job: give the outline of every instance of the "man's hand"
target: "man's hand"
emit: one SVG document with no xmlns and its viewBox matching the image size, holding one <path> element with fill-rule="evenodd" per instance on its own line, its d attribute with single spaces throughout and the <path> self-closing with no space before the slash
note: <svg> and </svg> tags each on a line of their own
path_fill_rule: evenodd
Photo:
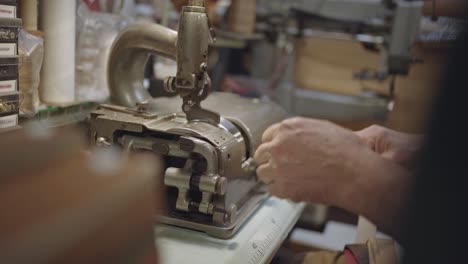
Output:
<svg viewBox="0 0 468 264">
<path fill-rule="evenodd" d="M 284 121 L 269 128 L 264 134 L 262 139 L 263 143 L 258 149 L 254 158 L 258 166 L 257 173 L 260 179 L 269 184 L 270 191 L 273 195 L 298 201 L 303 201 L 327 203 L 334 203 L 334 198 L 329 194 L 335 190 L 337 185 L 348 184 L 352 179 L 355 167 L 364 162 L 359 153 L 370 152 L 365 143 L 351 131 L 340 127 L 329 122 L 302 118 L 292 118 Z"/>
<path fill-rule="evenodd" d="M 272 126 L 263 135 L 263 143 L 258 149 L 254 158 L 258 165 L 257 174 L 261 180 L 268 184 L 270 193 L 278 197 L 339 207 L 354 213 L 363 215 L 372 221 L 383 231 L 398 238 L 401 223 L 412 184 L 412 178 L 409 173 L 404 167 L 389 159 L 383 157 L 368 146 L 369 143 L 352 131 L 340 127 L 329 122 L 303 118 L 293 118 Z"/>
<path fill-rule="evenodd" d="M 421 149 L 424 138 L 424 136 L 407 134 L 395 131 L 381 126 L 374 125 L 355 133 L 364 140 L 371 149 L 385 158 L 392 160 L 408 169 L 413 169 L 415 165 L 419 151 Z"/>
</svg>

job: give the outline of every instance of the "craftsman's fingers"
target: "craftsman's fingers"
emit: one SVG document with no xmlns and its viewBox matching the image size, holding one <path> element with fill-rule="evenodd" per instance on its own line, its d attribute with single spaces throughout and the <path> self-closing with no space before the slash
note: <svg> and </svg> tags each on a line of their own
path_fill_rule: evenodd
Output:
<svg viewBox="0 0 468 264">
<path fill-rule="evenodd" d="M 269 127 L 264 133 L 262 137 L 262 142 L 269 142 L 273 140 L 273 139 L 277 134 L 281 125 L 281 123 L 277 123 Z"/>
<path fill-rule="evenodd" d="M 376 137 L 372 137 L 370 133 L 369 135 L 369 130 L 367 129 L 363 129 L 365 130 L 356 131 L 355 134 L 365 142 L 371 149 L 374 144 L 375 138 Z"/>
<path fill-rule="evenodd" d="M 256 172 L 259 179 L 263 182 L 267 184 L 271 184 L 273 181 L 275 177 L 275 168 L 270 164 L 272 163 L 266 163 L 268 164 L 263 164 L 258 167 Z"/>
<path fill-rule="evenodd" d="M 265 143 L 261 145 L 260 146 L 255 153 L 254 157 L 254 161 L 255 161 L 257 165 L 261 165 L 270 162 L 268 161 L 272 158 L 271 153 L 271 144 L 269 143 Z"/>
<path fill-rule="evenodd" d="M 355 132 L 355 134 L 363 140 L 367 144 L 369 148 L 376 152 L 379 152 L 379 145 L 386 142 L 386 141 L 388 137 L 388 131 L 389 130 L 384 127 L 376 125 L 372 125 L 372 126 L 366 128 L 360 131 Z"/>
</svg>

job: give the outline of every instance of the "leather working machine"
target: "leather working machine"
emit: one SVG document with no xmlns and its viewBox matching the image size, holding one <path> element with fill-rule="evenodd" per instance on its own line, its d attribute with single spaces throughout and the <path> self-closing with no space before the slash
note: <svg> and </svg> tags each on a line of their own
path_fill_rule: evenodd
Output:
<svg viewBox="0 0 468 264">
<path fill-rule="evenodd" d="M 167 188 L 167 214 L 159 220 L 165 223 L 201 231 L 215 237 L 228 238 L 232 236 L 268 195 L 263 184 L 257 180 L 252 158 L 265 129 L 271 125 L 285 118 L 286 114 L 282 109 L 273 103 L 254 99 L 246 99 L 233 94 L 223 93 L 213 93 L 208 97 L 211 84 L 207 71 L 208 50 L 215 38 L 207 15 L 204 0 L 189 0 L 187 5 L 182 10 L 178 32 L 156 24 L 136 24 L 131 26 L 120 35 L 115 42 L 109 60 L 108 78 L 113 105 L 103 105 L 91 115 L 91 140 L 98 146 L 104 147 L 113 145 L 121 147 L 124 152 L 135 151 L 149 151 L 164 157 L 166 167 L 164 182 Z M 144 66 L 150 53 L 177 60 L 177 75 L 164 81 L 166 91 L 177 93 L 182 99 L 182 111 L 180 111 L 180 97 L 153 99 L 143 87 Z"/>
<path fill-rule="evenodd" d="M 203 0 L 188 0 L 181 13 L 178 32 L 156 24 L 142 23 L 130 26 L 118 36 L 111 51 L 108 70 L 108 80 L 113 105 L 103 105 L 91 115 L 91 140 L 100 147 L 119 146 L 124 152 L 139 151 L 148 151 L 164 158 L 166 166 L 164 182 L 167 188 L 167 213 L 160 220 L 165 223 L 201 231 L 215 237 L 226 238 L 232 237 L 235 233 L 268 195 L 265 186 L 256 177 L 252 158 L 266 128 L 286 117 L 285 111 L 274 103 L 256 99 L 248 99 L 229 93 L 213 93 L 209 95 L 211 84 L 207 69 L 209 47 L 215 40 Z M 338 0 L 318 1 L 296 0 L 292 6 L 307 13 L 318 14 L 320 19 L 299 23 L 305 28 L 325 25 L 332 30 L 343 29 L 339 25 L 349 25 L 349 21 L 361 21 L 358 33 L 383 36 L 385 67 L 379 75 L 406 74 L 412 61 L 410 50 L 418 28 L 422 5 L 420 1 L 362 0 L 358 1 Z M 147 59 L 152 54 L 177 60 L 177 71 L 176 76 L 165 79 L 164 89 L 180 96 L 171 98 L 152 98 L 143 85 L 144 69 Z M 376 78 L 373 74 L 362 78 Z"/>
</svg>

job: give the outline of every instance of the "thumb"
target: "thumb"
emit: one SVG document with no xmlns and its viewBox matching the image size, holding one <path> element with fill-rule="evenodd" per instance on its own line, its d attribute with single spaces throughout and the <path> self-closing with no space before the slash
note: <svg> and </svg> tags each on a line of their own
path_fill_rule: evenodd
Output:
<svg viewBox="0 0 468 264">
<path fill-rule="evenodd" d="M 353 132 L 363 141 L 364 145 L 365 143 L 371 150 L 375 151 L 376 140 L 375 137 L 369 135 L 366 130 L 362 130 L 360 131 Z"/>
</svg>

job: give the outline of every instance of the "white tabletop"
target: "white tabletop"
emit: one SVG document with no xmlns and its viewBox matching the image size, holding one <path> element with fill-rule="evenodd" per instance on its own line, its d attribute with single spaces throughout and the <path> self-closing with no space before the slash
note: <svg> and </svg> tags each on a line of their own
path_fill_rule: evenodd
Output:
<svg viewBox="0 0 468 264">
<path fill-rule="evenodd" d="M 193 264 L 208 264 L 212 263 L 227 264 L 252 264 L 269 263 L 282 243 L 290 232 L 297 221 L 305 205 L 293 203 L 289 201 L 279 199 L 274 197 L 269 197 L 264 203 L 244 225 L 232 239 L 224 240 L 210 237 L 203 233 L 186 229 L 165 225 L 161 225 L 156 228 L 157 245 L 161 256 L 162 264 L 180 264 L 184 263 Z"/>
</svg>

